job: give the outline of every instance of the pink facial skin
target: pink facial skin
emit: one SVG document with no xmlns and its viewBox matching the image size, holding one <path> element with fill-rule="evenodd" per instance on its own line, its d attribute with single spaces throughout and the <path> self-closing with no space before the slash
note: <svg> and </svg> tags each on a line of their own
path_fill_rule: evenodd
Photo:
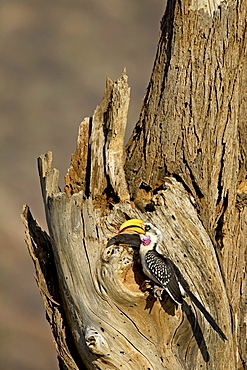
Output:
<svg viewBox="0 0 247 370">
<path fill-rule="evenodd" d="M 141 235 L 142 244 L 145 246 L 148 246 L 151 242 L 151 237 L 147 235 Z"/>
</svg>

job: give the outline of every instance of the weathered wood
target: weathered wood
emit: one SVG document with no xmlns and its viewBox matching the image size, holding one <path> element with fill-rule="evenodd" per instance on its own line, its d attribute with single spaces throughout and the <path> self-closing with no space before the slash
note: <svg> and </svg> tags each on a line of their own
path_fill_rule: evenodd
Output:
<svg viewBox="0 0 247 370">
<path fill-rule="evenodd" d="M 128 145 L 126 164 L 123 143 L 129 100 L 129 90 L 125 70 L 117 81 L 107 80 L 104 97 L 91 118 L 86 118 L 80 125 L 76 151 L 65 179 L 65 191 L 58 191 L 58 171 L 52 168 L 52 152 L 39 158 L 38 165 L 50 237 L 43 233 L 31 218 L 28 208 L 24 209 L 23 217 L 27 232 L 27 243 L 36 267 L 39 285 L 54 334 L 61 368 L 76 369 L 85 366 L 89 369 L 207 369 L 228 370 L 244 368 L 246 360 L 246 224 L 246 140 L 238 134 L 247 131 L 243 117 L 247 93 L 242 91 L 247 72 L 242 72 L 245 59 L 246 22 L 244 16 L 246 9 L 242 3 L 221 3 L 217 1 L 183 2 L 170 0 L 163 20 L 157 56 L 138 124 Z M 128 218 L 139 218 L 150 221 L 163 231 L 164 241 L 161 246 L 164 253 L 178 266 L 194 293 L 206 307 L 227 335 L 229 341 L 223 342 L 189 301 L 181 309 L 165 296 L 161 301 L 155 300 L 142 272 L 137 252 L 132 247 L 116 246 L 106 247 L 108 238 L 116 234 L 120 224 Z"/>
<path fill-rule="evenodd" d="M 238 124 L 239 110 L 242 94 L 246 93 L 245 84 L 240 85 L 243 67 L 246 61 L 245 19 L 246 13 L 244 2 L 240 2 L 238 6 L 230 1 L 228 7 L 223 1 L 212 17 L 206 12 L 192 11 L 188 1 L 179 2 L 175 0 L 169 2 L 163 21 L 155 64 L 138 123 L 127 148 L 126 171 L 132 196 L 142 186 L 153 188 L 165 169 L 166 174 L 177 174 L 197 200 L 206 227 L 215 229 L 228 201 L 231 208 L 235 203 L 235 196 L 238 177 Z M 143 151 L 145 155 L 145 162 L 142 156 Z"/>
<path fill-rule="evenodd" d="M 232 350 L 229 307 L 218 264 L 212 244 L 196 213 L 190 197 L 175 179 L 167 179 L 153 199 L 154 211 L 144 213 L 132 208 L 129 202 L 117 203 L 105 216 L 105 210 L 89 193 L 88 197 L 83 191 L 71 195 L 57 191 L 57 172 L 51 168 L 51 152 L 39 159 L 39 167 L 53 250 L 59 281 L 63 307 L 73 336 L 76 348 L 81 358 L 88 368 L 100 367 L 108 369 L 124 365 L 126 369 L 141 368 L 188 368 L 196 366 L 199 352 L 204 360 L 201 368 L 206 368 L 210 360 L 210 367 L 218 366 L 223 369 L 227 361 L 231 369 L 234 365 L 234 356 Z M 145 279 L 135 256 L 133 266 L 133 249 L 115 248 L 105 249 L 107 238 L 117 231 L 115 227 L 124 221 L 126 217 L 149 219 L 164 231 L 165 241 L 164 252 L 177 262 L 186 279 L 191 282 L 192 288 L 206 306 L 224 328 L 230 341 L 225 345 L 199 316 L 199 320 L 204 336 L 193 331 L 186 317 L 186 313 L 176 309 L 171 302 L 155 302 L 148 292 L 143 293 L 140 288 Z M 91 171 L 88 181 L 96 175 L 103 179 L 105 165 Z M 105 138 L 101 135 L 102 141 L 97 142 L 99 152 L 104 150 Z M 227 349 L 228 355 L 219 359 L 218 352 Z M 85 156 L 90 163 L 94 156 L 90 150 Z M 80 139 L 78 141 L 77 153 L 82 151 Z M 212 279 L 216 289 L 211 291 Z M 195 343 L 208 343 L 199 346 Z M 171 355 L 166 355 L 167 349 Z"/>
<path fill-rule="evenodd" d="M 28 206 L 24 206 L 23 209 L 22 219 L 26 230 L 26 242 L 29 252 L 34 264 L 36 273 L 36 279 L 44 304 L 46 312 L 46 316 L 54 336 L 54 343 L 58 356 L 58 360 L 61 368 L 75 370 L 79 369 L 71 354 L 68 346 L 69 342 L 68 337 L 66 334 L 66 320 L 60 300 L 60 295 L 58 291 L 58 277 L 56 273 L 56 265 L 54 264 L 53 253 L 50 241 L 50 237 L 44 232 L 33 218 L 29 209 Z"/>
<path fill-rule="evenodd" d="M 170 368 L 183 369 L 197 366 L 199 353 L 201 353 L 201 368 L 207 368 L 208 360 L 211 368 L 217 367 L 223 369 L 227 362 L 229 369 L 234 367 L 234 358 L 232 348 L 229 306 L 213 246 L 197 215 L 190 198 L 175 179 L 167 179 L 162 190 L 153 199 L 156 208 L 155 212 L 145 213 L 132 209 L 129 203 L 120 203 L 114 206 L 107 216 L 103 216 L 101 210 L 94 207 L 92 200 L 88 199 L 82 203 L 82 194 L 67 195 L 63 193 L 54 194 L 48 203 L 50 223 L 50 232 L 59 279 L 62 298 L 62 305 L 79 354 L 88 368 L 98 367 L 103 369 L 118 368 L 122 365 L 127 369 L 146 369 Z M 175 307 L 170 301 L 166 302 L 155 301 L 148 292 L 142 292 L 140 288 L 145 279 L 140 269 L 140 265 L 135 257 L 133 263 L 133 249 L 121 247 L 105 249 L 108 236 L 112 235 L 113 227 L 124 221 L 125 215 L 151 220 L 164 231 L 164 252 L 176 262 L 196 294 L 200 293 L 199 297 L 224 329 L 229 339 L 227 344 L 222 342 L 202 318 L 198 316 L 203 335 L 193 332 L 185 313 Z M 218 356 L 219 351 L 226 351 L 227 356 Z M 217 285 L 217 290 L 212 291 L 212 281 Z M 196 345 L 197 341 L 201 342 L 201 346 Z M 201 264 L 205 269 L 198 269 Z"/>
<path fill-rule="evenodd" d="M 215 245 L 230 302 L 234 325 L 235 339 L 240 341 L 243 334 L 246 339 L 246 324 L 247 310 L 244 301 L 246 294 L 246 243 L 244 239 L 247 231 L 245 209 L 235 208 L 238 186 L 246 177 L 246 127 L 247 95 L 246 20 L 246 2 L 242 1 L 199 1 L 169 1 L 162 24 L 157 54 L 150 82 L 144 100 L 138 123 L 127 147 L 127 155 L 125 168 L 131 196 L 138 207 L 149 209 L 152 192 L 164 175 L 173 175 L 183 183 L 195 199 L 198 212 L 203 223 Z M 240 367 L 247 362 L 246 346 L 239 343 L 236 347 L 236 356 Z"/>
<path fill-rule="evenodd" d="M 125 161 L 124 143 L 124 139 L 130 95 L 130 89 L 127 82 L 126 70 L 124 70 L 120 79 L 114 82 L 107 78 L 105 93 L 102 101 L 96 109 L 92 118 L 86 118 L 80 125 L 76 154 L 72 156 L 72 161 L 68 173 L 65 178 L 65 192 L 70 193 L 81 191 L 84 192 L 86 196 L 90 194 L 93 200 L 99 198 L 99 202 L 103 201 L 103 195 L 117 197 L 123 201 L 128 200 L 129 196 L 123 165 Z"/>
</svg>

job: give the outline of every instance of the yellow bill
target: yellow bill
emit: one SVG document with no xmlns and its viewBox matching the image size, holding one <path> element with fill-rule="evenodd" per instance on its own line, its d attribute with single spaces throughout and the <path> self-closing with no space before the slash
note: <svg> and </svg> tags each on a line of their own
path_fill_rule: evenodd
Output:
<svg viewBox="0 0 247 370">
<path fill-rule="evenodd" d="M 145 234 L 145 232 L 142 227 L 144 222 L 145 221 L 143 221 L 139 219 L 131 219 L 129 220 L 128 220 L 121 225 L 119 229 L 119 233 L 121 233 L 127 231 L 133 231 L 137 232 L 141 234 Z"/>
</svg>

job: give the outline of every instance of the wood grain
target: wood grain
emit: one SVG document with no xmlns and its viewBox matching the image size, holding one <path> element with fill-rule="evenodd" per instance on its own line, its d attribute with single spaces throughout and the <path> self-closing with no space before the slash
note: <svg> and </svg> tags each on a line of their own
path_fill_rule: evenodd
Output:
<svg viewBox="0 0 247 370">
<path fill-rule="evenodd" d="M 107 80 L 105 93 L 93 116 L 84 119 L 80 126 L 76 150 L 66 177 L 64 192 L 58 188 L 59 172 L 52 168 L 52 153 L 41 156 L 38 161 L 39 172 L 49 231 L 49 236 L 39 229 L 26 206 L 23 214 L 28 247 L 36 267 L 38 285 L 42 294 L 54 336 L 61 368 L 114 369 L 214 369 L 221 370 L 244 369 L 247 360 L 246 341 L 246 261 L 246 125 L 245 121 L 246 111 L 246 5 L 242 2 L 203 2 L 215 6 L 214 13 L 191 7 L 191 2 L 170 0 L 162 22 L 157 54 L 151 79 L 144 99 L 139 121 L 127 147 L 126 160 L 123 145 L 130 93 L 125 70 L 117 81 Z M 150 283 L 142 273 L 138 252 L 130 246 L 107 246 L 107 240 L 116 234 L 121 223 L 130 218 L 139 218 L 150 221 L 163 231 L 164 241 L 160 247 L 165 255 L 172 259 L 190 285 L 192 291 L 211 313 L 228 337 L 224 343 L 187 299 L 183 307 L 177 307 L 165 294 L 161 301 L 154 298 Z"/>
</svg>

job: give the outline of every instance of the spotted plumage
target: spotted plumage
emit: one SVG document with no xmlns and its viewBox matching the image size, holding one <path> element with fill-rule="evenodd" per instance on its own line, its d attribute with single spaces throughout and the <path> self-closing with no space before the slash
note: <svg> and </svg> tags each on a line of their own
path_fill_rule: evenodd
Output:
<svg viewBox="0 0 247 370">
<path fill-rule="evenodd" d="M 120 230 L 118 235 L 109 240 L 108 246 L 115 244 L 128 244 L 133 246 L 139 248 L 139 253 L 144 274 L 152 280 L 157 285 L 164 289 L 170 296 L 175 303 L 182 305 L 184 302 L 183 297 L 188 296 L 201 312 L 212 327 L 220 336 L 223 340 L 227 340 L 227 338 L 214 319 L 201 303 L 191 291 L 189 285 L 183 277 L 179 269 L 171 260 L 160 253 L 157 250 L 158 245 L 163 241 L 163 236 L 160 230 L 152 224 L 138 219 L 133 219 L 127 221 L 120 226 Z"/>
<path fill-rule="evenodd" d="M 147 265 L 148 267 L 148 274 L 151 279 L 156 282 L 167 291 L 173 300 L 178 304 L 182 304 L 182 297 L 181 293 L 176 276 L 172 267 L 169 263 L 169 260 L 161 255 L 155 250 L 149 250 L 145 255 L 145 270 L 147 275 Z"/>
</svg>

